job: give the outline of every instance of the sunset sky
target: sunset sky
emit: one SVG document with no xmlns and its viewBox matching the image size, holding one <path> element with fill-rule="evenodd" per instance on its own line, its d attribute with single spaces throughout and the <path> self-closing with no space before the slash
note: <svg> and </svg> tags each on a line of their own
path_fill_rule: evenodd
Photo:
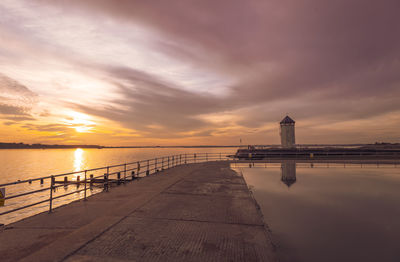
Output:
<svg viewBox="0 0 400 262">
<path fill-rule="evenodd" d="M 0 0 L 0 142 L 120 145 L 236 145 L 241 137 L 244 144 L 279 144 L 279 121 L 288 113 L 296 122 L 296 143 L 372 143 L 376 141 L 400 142 L 400 0 L 369 1 L 363 0 L 338 0 L 332 1 L 310 0 L 209 0 L 189 1 L 167 0 L 161 1 L 108 0 Z"/>
</svg>

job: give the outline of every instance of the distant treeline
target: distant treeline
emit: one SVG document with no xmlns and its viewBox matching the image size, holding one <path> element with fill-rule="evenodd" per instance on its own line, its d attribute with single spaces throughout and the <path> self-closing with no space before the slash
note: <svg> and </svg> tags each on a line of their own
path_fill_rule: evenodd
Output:
<svg viewBox="0 0 400 262">
<path fill-rule="evenodd" d="M 81 148 L 94 148 L 98 149 L 107 148 L 209 148 L 222 147 L 220 148 L 227 147 L 240 147 L 238 146 L 214 146 L 210 145 L 198 146 L 113 146 L 87 145 L 58 145 L 36 144 L 14 143 L 0 143 L 0 149 L 58 149 Z"/>
<path fill-rule="evenodd" d="M 78 148 L 104 148 L 103 146 L 95 145 L 54 145 L 38 144 L 34 144 L 16 143 L 0 143 L 0 149 L 59 149 Z"/>
<path fill-rule="evenodd" d="M 228 145 L 224 146 L 218 145 L 194 145 L 192 146 L 115 146 L 103 147 L 106 148 L 232 148 L 230 147 L 235 148 L 241 147 L 238 145 Z"/>
</svg>

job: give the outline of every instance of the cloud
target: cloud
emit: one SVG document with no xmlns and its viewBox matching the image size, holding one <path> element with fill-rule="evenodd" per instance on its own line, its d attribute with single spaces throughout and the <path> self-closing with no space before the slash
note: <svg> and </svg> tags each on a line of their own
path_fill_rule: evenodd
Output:
<svg viewBox="0 0 400 262">
<path fill-rule="evenodd" d="M 59 124 L 36 124 L 28 123 L 30 124 L 25 124 L 22 126 L 21 127 L 29 130 L 33 130 L 43 132 L 67 132 L 71 131 L 71 127 L 67 125 Z"/>
<path fill-rule="evenodd" d="M 0 113 L 6 115 L 27 115 L 27 109 L 22 107 L 13 106 L 2 104 L 0 104 Z"/>
<path fill-rule="evenodd" d="M 7 126 L 15 125 L 17 123 L 13 121 L 7 121 L 2 123 Z"/>
<path fill-rule="evenodd" d="M 163 137 L 172 136 L 177 132 L 188 131 L 208 125 L 207 123 L 197 118 L 197 114 L 208 113 L 223 108 L 223 104 L 220 99 L 211 97 L 209 95 L 192 93 L 156 77 L 134 69 L 126 68 L 107 68 L 106 73 L 111 76 L 116 86 L 121 98 L 113 101 L 114 106 L 107 106 L 103 108 L 94 108 L 78 104 L 74 104 L 75 109 L 82 111 L 88 114 L 99 116 L 107 119 L 111 119 L 120 123 L 126 127 L 148 133 L 157 137 Z"/>
<path fill-rule="evenodd" d="M 240 133 L 262 134 L 287 113 L 310 128 L 319 123 L 348 123 L 352 120 L 365 124 L 362 120 L 399 114 L 400 106 L 397 101 L 400 94 L 400 18 L 397 13 L 400 7 L 398 0 L 369 1 L 357 0 L 320 1 L 314 0 L 282 1 L 239 0 L 203 1 L 154 1 L 122 0 L 117 3 L 111 0 L 36 0 L 39 6 L 38 12 L 46 13 L 49 6 L 61 15 L 60 23 L 54 23 L 57 19 L 35 23 L 40 30 L 26 29 L 26 39 L 36 43 L 44 39 L 52 46 L 52 59 L 56 59 L 57 70 L 67 72 L 61 76 L 67 78 L 62 91 L 57 84 L 53 91 L 44 92 L 57 99 L 71 90 L 75 92 L 63 101 L 63 106 L 117 122 L 122 126 L 140 133 L 141 137 L 172 138 L 195 136 L 228 136 Z M 2 111 L 7 112 L 25 112 L 21 104 L 5 103 Z M 71 80 L 70 74 L 82 74 L 91 76 L 79 78 L 81 85 Z M 77 70 L 65 70 L 65 63 Z M 354 126 L 365 132 L 370 132 L 363 127 Z M 103 31 L 96 27 L 100 20 Z M 103 43 L 107 48 L 100 48 L 97 43 Z M 22 5 L 28 6 L 28 1 L 21 1 Z M 74 59 L 67 60 L 68 52 Z M 73 27 L 81 22 L 85 26 Z M 35 96 L 26 95 L 30 100 Z M 103 83 L 107 88 L 99 88 Z"/>
<path fill-rule="evenodd" d="M 2 118 L 10 120 L 18 121 L 35 120 L 30 114 L 31 107 L 35 100 L 36 94 L 23 85 L 17 81 L 6 76 L 0 73 L 0 113 Z"/>
<path fill-rule="evenodd" d="M 218 72 L 224 72 L 239 82 L 231 88 L 234 94 L 230 98 L 244 104 L 259 103 L 290 97 L 302 97 L 308 93 L 324 89 L 336 89 L 341 95 L 352 96 L 374 96 L 380 93 L 392 91 L 398 87 L 399 77 L 397 73 L 400 68 L 399 54 L 400 37 L 397 33 L 400 21 L 396 11 L 400 7 L 398 1 L 388 0 L 366 4 L 363 0 L 322 2 L 309 0 L 297 1 L 217 1 L 186 2 L 178 1 L 119 1 L 118 6 L 111 0 L 59 1 L 54 2 L 74 8 L 86 8 L 92 12 L 97 11 L 116 20 L 123 20 L 148 25 L 173 43 L 161 50 L 184 58 L 187 62 L 209 67 Z M 196 54 L 203 59 L 194 59 L 188 52 Z"/>
<path fill-rule="evenodd" d="M 28 88 L 17 81 L 8 77 L 5 75 L 0 73 L 0 93 L 3 95 L 7 94 L 9 96 L 16 95 L 21 96 L 24 98 L 35 97 L 36 95 L 35 93 L 28 89 Z"/>
</svg>

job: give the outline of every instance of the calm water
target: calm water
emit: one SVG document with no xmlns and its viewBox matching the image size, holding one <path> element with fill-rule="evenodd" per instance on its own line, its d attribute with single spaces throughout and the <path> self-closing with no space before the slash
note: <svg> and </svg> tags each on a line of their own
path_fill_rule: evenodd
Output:
<svg viewBox="0 0 400 262">
<path fill-rule="evenodd" d="M 236 152 L 236 148 L 143 148 L 137 149 L 132 149 L 36 149 L 0 150 L 0 184 L 21 180 L 58 174 L 124 163 L 164 156 L 180 154 L 205 153 L 232 153 Z M 42 193 L 14 199 L 6 200 L 4 207 L 0 207 L 0 212 L 8 210 L 28 204 L 41 201 L 49 198 L 49 190 Z M 48 210 L 48 203 L 44 203 L 36 206 L 6 215 L 0 216 L 0 223 L 7 224 L 38 213 Z M 26 184 L 15 186 L 7 186 L 5 195 L 10 196 L 15 194 L 39 189 L 49 187 L 48 180 L 41 186 L 38 180 L 30 184 Z M 54 205 L 56 207 L 70 202 L 83 197 L 83 192 L 72 194 L 66 197 L 55 200 Z M 70 185 L 65 188 L 60 188 L 53 194 L 56 196 L 77 190 L 75 185 Z M 102 191 L 100 188 L 94 188 L 87 192 L 88 195 Z M 76 180 L 76 177 L 72 176 L 69 180 Z M 99 175 L 103 170 L 93 175 Z"/>
<path fill-rule="evenodd" d="M 313 261 L 400 261 L 400 167 L 392 165 L 370 165 L 314 164 L 312 168 L 309 164 L 290 162 L 286 162 L 279 164 L 257 164 L 250 168 L 248 164 L 232 164 L 232 168 L 243 173 L 246 180 L 262 210 L 265 222 L 272 232 L 273 240 L 278 245 L 278 254 L 282 262 Z"/>
</svg>

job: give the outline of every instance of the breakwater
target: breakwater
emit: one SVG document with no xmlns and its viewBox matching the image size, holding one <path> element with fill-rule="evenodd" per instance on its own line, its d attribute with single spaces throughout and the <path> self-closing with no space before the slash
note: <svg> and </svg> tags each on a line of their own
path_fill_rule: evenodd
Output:
<svg viewBox="0 0 400 262">
<path fill-rule="evenodd" d="M 400 147 L 387 148 L 369 147 L 360 146 L 362 147 L 315 147 L 307 148 L 309 147 L 291 148 L 260 148 L 250 147 L 246 149 L 238 149 L 236 153 L 233 157 L 239 159 L 244 159 L 248 160 L 255 159 L 270 159 L 277 158 L 300 159 L 396 159 L 400 158 Z"/>
<path fill-rule="evenodd" d="M 186 164 L 164 170 L 122 185 L 106 192 L 55 209 L 50 213 L 43 213 L 6 226 L 0 234 L 0 255 L 3 261 L 103 261 L 192 261 L 276 261 L 272 242 L 263 222 L 262 215 L 242 176 L 229 168 L 229 161 Z"/>
</svg>

